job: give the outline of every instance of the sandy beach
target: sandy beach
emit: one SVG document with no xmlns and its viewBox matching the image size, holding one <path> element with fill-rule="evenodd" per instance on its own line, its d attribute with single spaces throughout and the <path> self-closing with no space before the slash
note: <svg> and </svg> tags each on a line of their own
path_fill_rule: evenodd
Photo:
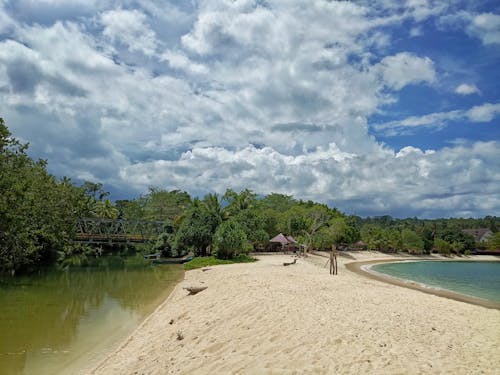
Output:
<svg viewBox="0 0 500 375">
<path fill-rule="evenodd" d="M 333 277 L 325 266 L 327 259 L 319 256 L 300 257 L 296 264 L 284 268 L 283 263 L 293 259 L 288 255 L 262 255 L 256 263 L 219 266 L 185 272 L 185 280 L 178 285 L 169 297 L 115 352 L 110 353 L 90 374 L 369 374 L 431 374 L 436 373 L 459 374 L 500 374 L 500 311 L 389 284 L 351 272 L 345 266 L 348 262 L 388 258 L 376 253 L 355 254 L 353 259 L 339 257 L 339 274 Z M 185 286 L 207 286 L 207 290 L 189 296 Z"/>
</svg>

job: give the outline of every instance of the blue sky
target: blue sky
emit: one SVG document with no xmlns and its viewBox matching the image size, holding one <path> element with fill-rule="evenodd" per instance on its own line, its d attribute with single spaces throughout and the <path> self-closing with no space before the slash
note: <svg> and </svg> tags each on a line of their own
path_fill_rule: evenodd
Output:
<svg viewBox="0 0 500 375">
<path fill-rule="evenodd" d="M 15 136 L 29 143 L 31 156 L 49 161 L 49 170 L 57 176 L 67 176 L 78 182 L 89 180 L 103 183 L 115 199 L 132 198 L 146 192 L 149 186 L 185 190 L 194 195 L 249 188 L 260 194 L 275 192 L 323 202 L 353 214 L 434 217 L 500 215 L 500 5 L 495 1 L 480 2 L 420 0 L 333 1 L 315 0 L 233 1 L 75 0 L 0 0 L 0 113 Z"/>
</svg>

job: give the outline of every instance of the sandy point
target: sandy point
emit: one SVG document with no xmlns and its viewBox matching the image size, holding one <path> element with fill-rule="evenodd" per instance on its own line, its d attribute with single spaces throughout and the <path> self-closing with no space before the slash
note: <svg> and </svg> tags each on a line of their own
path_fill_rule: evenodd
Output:
<svg viewBox="0 0 500 375">
<path fill-rule="evenodd" d="M 344 265 L 357 259 L 340 258 L 339 276 L 330 276 L 325 257 L 313 256 L 299 259 L 296 264 L 284 267 L 283 263 L 293 259 L 288 255 L 264 255 L 255 263 L 218 266 L 186 272 L 185 280 L 178 285 L 166 301 L 115 351 L 107 356 L 97 367 L 85 373 L 100 374 L 359 374 L 443 374 L 498 374 L 500 367 L 500 311 L 385 283 L 349 271 Z M 202 292 L 190 296 L 183 286 L 208 286 Z M 370 253 L 357 260 L 381 259 L 385 256 Z"/>
</svg>

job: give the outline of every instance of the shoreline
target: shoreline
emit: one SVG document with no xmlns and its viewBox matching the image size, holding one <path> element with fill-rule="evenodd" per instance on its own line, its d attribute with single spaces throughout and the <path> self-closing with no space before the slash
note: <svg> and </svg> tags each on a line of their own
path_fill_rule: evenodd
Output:
<svg viewBox="0 0 500 375">
<path fill-rule="evenodd" d="M 401 287 L 417 290 L 421 292 L 475 305 L 491 309 L 500 310 L 500 303 L 444 289 L 434 287 L 407 279 L 399 278 L 371 270 L 371 266 L 384 263 L 396 263 L 410 261 L 436 261 L 439 259 L 427 258 L 422 258 L 406 259 L 395 258 L 391 259 L 385 259 L 354 262 L 348 263 L 345 265 L 347 269 L 355 273 L 375 280 L 380 281 Z M 486 261 L 499 261 L 497 260 L 483 260 Z M 458 260 L 449 260 L 453 262 Z M 473 260 L 476 261 L 484 261 L 482 260 Z M 439 261 L 443 261 L 441 258 Z"/>
<path fill-rule="evenodd" d="M 184 278 L 181 278 L 170 291 L 167 297 L 149 314 L 145 316 L 134 330 L 121 341 L 117 343 L 116 347 L 100 359 L 90 367 L 90 366 L 77 373 L 86 374 L 93 374 L 97 373 L 114 354 L 123 350 L 124 350 L 133 338 L 135 332 L 141 330 L 155 314 L 165 306 L 171 300 L 175 290 L 177 289 L 184 280 Z"/>
<path fill-rule="evenodd" d="M 289 255 L 258 255 L 259 262 L 215 266 L 187 271 L 184 280 L 177 284 L 166 300 L 115 350 L 107 354 L 99 364 L 84 373 L 101 374 L 145 373 L 150 374 L 235 374 L 316 373 L 320 374 L 341 373 L 393 374 L 398 373 L 452 373 L 457 374 L 494 373 L 500 366 L 499 350 L 500 312 L 496 310 L 444 298 L 372 279 L 363 274 L 348 271 L 347 263 L 387 260 L 386 254 L 354 254 L 353 259 L 341 257 L 339 261 L 339 275 L 330 276 L 323 257 L 314 255 L 299 259 L 295 265 L 283 268 L 283 264 L 293 258 Z M 208 289 L 191 296 L 182 288 L 188 285 L 205 285 Z"/>
</svg>

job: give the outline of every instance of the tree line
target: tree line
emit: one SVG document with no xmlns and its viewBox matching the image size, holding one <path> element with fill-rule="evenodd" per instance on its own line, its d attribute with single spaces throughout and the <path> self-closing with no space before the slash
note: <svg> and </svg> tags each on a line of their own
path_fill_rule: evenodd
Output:
<svg viewBox="0 0 500 375">
<path fill-rule="evenodd" d="M 14 139 L 0 117 L 0 273 L 29 272 L 54 263 L 64 264 L 73 260 L 83 260 L 101 255 L 104 250 L 74 243 L 78 218 L 95 217 L 118 219 L 163 221 L 163 230 L 157 241 L 139 250 L 147 252 L 159 252 L 168 257 L 177 257 L 192 252 L 197 256 L 214 255 L 225 260 L 253 250 L 265 250 L 269 244 L 269 239 L 280 233 L 293 236 L 308 249 L 329 250 L 332 245 L 349 246 L 357 242 L 368 249 L 384 251 L 407 251 L 415 253 L 428 253 L 432 251 L 462 253 L 472 250 L 476 245 L 473 238 L 463 233 L 461 229 L 487 227 L 495 233 L 491 246 L 498 248 L 498 230 L 500 219 L 493 216 L 480 219 L 448 219 L 424 220 L 415 218 L 395 219 L 389 216 L 366 218 L 347 214 L 318 202 L 298 200 L 289 195 L 272 193 L 266 196 L 260 196 L 248 189 L 237 192 L 228 188 L 224 194 L 210 193 L 201 198 L 193 197 L 183 190 L 168 191 L 160 188 L 150 188 L 148 192 L 135 199 L 112 202 L 101 184 L 87 181 L 78 186 L 66 177 L 58 179 L 47 172 L 47 161 L 34 160 L 27 155 L 28 145 Z M 125 249 L 134 252 L 137 248 Z"/>
</svg>

